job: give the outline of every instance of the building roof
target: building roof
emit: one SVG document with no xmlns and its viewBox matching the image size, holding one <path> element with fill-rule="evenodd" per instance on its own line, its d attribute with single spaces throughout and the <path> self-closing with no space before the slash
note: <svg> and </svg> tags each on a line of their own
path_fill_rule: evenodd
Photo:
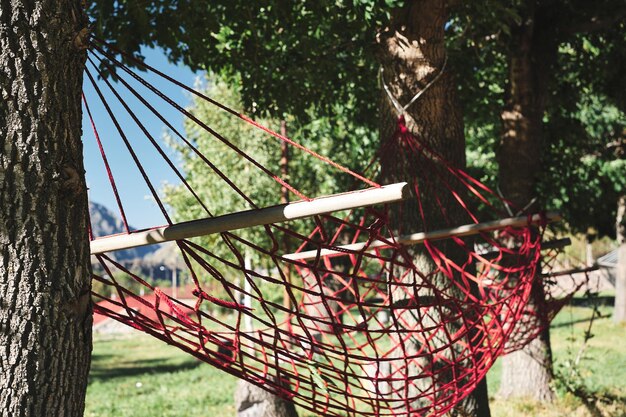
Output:
<svg viewBox="0 0 626 417">
<path fill-rule="evenodd" d="M 618 256 L 618 250 L 616 249 L 604 255 L 596 260 L 596 263 L 600 266 L 606 268 L 614 268 L 617 266 Z"/>
<path fill-rule="evenodd" d="M 124 305 L 117 297 L 110 300 L 103 300 L 96 303 L 98 307 L 123 315 L 126 315 L 127 308 L 136 312 L 142 315 L 147 319 L 157 322 L 159 319 L 156 306 L 157 296 L 153 293 L 143 295 L 125 294 Z M 193 302 L 197 299 L 192 294 L 192 290 L 196 287 L 193 285 L 188 285 L 183 287 L 179 287 L 177 291 L 177 300 L 191 300 L 191 305 L 177 303 L 177 306 L 187 314 L 193 314 Z M 97 326 L 111 318 L 102 314 L 94 310 L 93 325 Z M 162 293 L 171 297 L 172 289 L 167 287 L 160 290 Z M 171 310 L 165 306 L 161 306 L 159 309 L 166 312 Z"/>
</svg>

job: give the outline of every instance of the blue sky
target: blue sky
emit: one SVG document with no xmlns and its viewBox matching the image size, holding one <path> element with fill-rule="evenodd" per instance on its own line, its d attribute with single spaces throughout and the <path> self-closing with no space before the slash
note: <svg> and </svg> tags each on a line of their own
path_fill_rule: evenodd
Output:
<svg viewBox="0 0 626 417">
<path fill-rule="evenodd" d="M 136 228 L 144 228 L 165 224 L 166 222 L 135 164 L 89 79 L 85 76 L 84 91 L 116 182 L 129 224 Z M 154 181 L 155 189 L 160 190 L 164 182 L 176 184 L 179 180 L 158 154 L 137 125 L 124 109 L 102 80 L 97 80 L 98 85 L 118 120 L 143 166 L 148 174 Z M 84 110 L 83 121 L 83 135 L 85 167 L 90 200 L 104 205 L 120 216 L 119 212 L 89 119 Z M 153 137 L 158 141 L 169 154 L 175 157 L 164 142 L 163 137 L 166 130 L 164 124 L 159 120 L 135 98 L 130 95 L 121 83 L 113 83 L 114 86 L 122 95 Z M 183 65 L 170 64 L 161 50 L 146 49 L 142 51 L 147 63 L 187 85 L 193 86 L 200 73 L 195 73 Z M 155 85 L 166 95 L 185 108 L 190 104 L 190 97 L 181 88 L 148 73 L 141 74 Z M 171 106 L 144 90 L 138 90 L 146 93 L 145 97 L 173 126 L 182 128 L 183 116 Z M 134 87 L 139 84 L 131 83 Z"/>
</svg>

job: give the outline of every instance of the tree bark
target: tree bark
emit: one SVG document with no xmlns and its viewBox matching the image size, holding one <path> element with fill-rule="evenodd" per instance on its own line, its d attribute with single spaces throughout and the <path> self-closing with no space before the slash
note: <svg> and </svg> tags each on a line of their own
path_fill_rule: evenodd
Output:
<svg viewBox="0 0 626 417">
<path fill-rule="evenodd" d="M 502 398 L 530 398 L 542 402 L 550 402 L 554 400 L 554 393 L 550 386 L 553 378 L 552 369 L 552 357 L 550 340 L 549 323 L 541 323 L 546 326 L 540 334 L 522 349 L 509 354 L 501 358 L 502 368 L 501 383 L 498 395 Z M 546 299 L 541 285 L 533 286 L 529 303 L 531 308 L 540 308 L 541 302 L 536 300 Z M 546 317 L 539 313 L 538 317 Z"/>
<path fill-rule="evenodd" d="M 74 38 L 87 23 L 78 0 L 0 0 L 0 241 L 0 416 L 79 416 L 83 414 L 91 347 L 91 312 L 87 193 L 82 158 L 81 125 L 81 106 L 82 76 L 85 52 L 75 46 Z"/>
<path fill-rule="evenodd" d="M 618 200 L 618 204 L 616 220 L 616 234 L 618 246 L 618 253 L 616 270 L 615 291 L 615 299 L 613 320 L 617 323 L 626 323 L 626 195 L 622 195 Z"/>
<path fill-rule="evenodd" d="M 552 27 L 549 16 L 535 11 L 534 2 L 530 1 L 522 24 L 518 27 L 513 28 L 512 35 L 513 39 L 509 54 L 509 82 L 505 107 L 501 115 L 504 130 L 498 154 L 500 189 L 505 197 L 519 208 L 532 207 L 532 202 L 536 195 L 536 180 L 541 171 L 542 133 L 542 118 L 545 110 L 548 88 L 548 76 L 552 63 L 556 61 L 557 47 L 554 36 L 550 32 Z M 545 329 L 542 333 L 522 350 L 509 354 L 502 358 L 502 376 L 499 394 L 503 398 L 516 397 L 529 397 L 541 401 L 551 401 L 554 397 L 550 384 L 552 377 L 552 363 L 549 333 L 549 323 L 542 323 Z M 545 301 L 545 296 L 541 280 L 537 279 L 532 289 L 528 308 L 541 309 Z M 539 21 L 539 15 L 544 19 Z"/>
<path fill-rule="evenodd" d="M 266 391 L 259 387 L 244 380 L 239 380 L 235 394 L 235 405 L 238 417 L 297 417 L 298 415 L 292 402 L 283 399 Z"/>
<path fill-rule="evenodd" d="M 448 14 L 445 0 L 413 0 L 406 2 L 404 7 L 392 11 L 390 25 L 379 32 L 380 62 L 383 69 L 383 78 L 393 96 L 403 105 L 409 103 L 413 96 L 437 76 L 442 69 L 446 60 L 444 29 Z M 454 79 L 449 70 L 445 70 L 437 81 L 407 111 L 405 115 L 407 128 L 455 166 L 461 168 L 465 166 L 465 141 L 462 115 L 456 97 L 456 87 Z M 478 386 L 451 414 L 466 416 L 490 416 L 486 380 L 482 379 Z M 420 218 L 416 200 L 411 199 L 402 204 L 400 209 L 391 216 L 394 230 L 399 234 L 416 232 L 424 228 Z M 398 113 L 387 94 L 383 91 L 380 132 L 382 140 L 388 139 L 397 127 Z M 423 196 L 439 195 L 441 204 L 449 211 L 449 217 L 458 220 L 459 224 L 463 224 L 465 217 L 455 200 L 440 189 L 431 188 L 426 184 L 421 184 Z M 423 203 L 428 226 L 433 230 L 447 226 L 433 198 L 424 198 Z M 419 178 L 424 174 L 414 162 L 404 160 L 404 155 L 394 155 L 391 161 L 383 162 L 382 171 L 386 171 L 384 164 L 406 165 L 404 172 L 412 178 Z M 424 272 L 433 271 L 435 266 L 423 247 L 418 246 L 410 249 L 417 265 Z M 420 348 L 416 342 L 408 342 L 407 355 L 415 354 Z M 454 258 L 455 245 L 442 244 L 446 255 Z M 404 181 L 408 178 L 385 178 L 384 182 Z M 410 406 L 415 410 L 428 405 L 415 403 Z M 407 297 L 401 289 L 393 298 Z M 418 387 L 406 393 L 411 396 L 417 394 Z M 434 277 L 442 280 L 441 284 L 446 285 L 447 277 Z M 450 340 L 440 340 L 435 343 L 450 344 Z M 431 294 L 418 294 L 420 298 Z M 420 371 L 408 369 L 408 373 Z M 434 380 L 424 382 L 436 384 Z"/>
</svg>

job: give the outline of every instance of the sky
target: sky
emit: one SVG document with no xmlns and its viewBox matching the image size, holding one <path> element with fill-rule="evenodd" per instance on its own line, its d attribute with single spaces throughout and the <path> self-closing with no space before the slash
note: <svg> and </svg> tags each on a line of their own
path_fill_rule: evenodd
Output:
<svg viewBox="0 0 626 417">
<path fill-rule="evenodd" d="M 162 225 L 166 222 L 113 122 L 107 112 L 89 78 L 84 76 L 84 93 L 109 163 L 130 226 L 139 229 Z M 156 190 L 160 191 L 165 183 L 176 184 L 181 182 L 163 160 L 103 80 L 99 80 L 95 71 L 87 64 L 105 98 L 137 155 L 148 176 L 152 179 Z M 83 136 L 85 168 L 90 201 L 102 204 L 119 216 L 119 211 L 87 112 L 83 109 Z M 163 139 L 167 127 L 157 118 L 118 81 L 112 84 L 153 137 L 164 149 L 168 155 L 175 157 L 174 153 L 168 148 Z M 161 49 L 143 49 L 142 53 L 147 63 L 183 83 L 191 87 L 202 74 L 193 72 L 185 66 L 170 64 Z M 134 87 L 174 126 L 182 129 L 183 115 L 158 97 L 127 77 L 130 84 Z M 143 73 L 141 74 L 163 93 L 183 107 L 187 107 L 191 102 L 189 94 L 178 87 L 154 75 Z"/>
</svg>

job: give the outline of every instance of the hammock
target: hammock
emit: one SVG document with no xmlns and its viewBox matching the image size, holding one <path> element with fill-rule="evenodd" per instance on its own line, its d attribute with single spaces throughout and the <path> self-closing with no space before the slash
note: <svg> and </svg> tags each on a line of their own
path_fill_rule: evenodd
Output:
<svg viewBox="0 0 626 417">
<path fill-rule="evenodd" d="M 437 149 L 410 133 L 401 117 L 395 133 L 382 143 L 374 160 L 359 174 L 266 127 L 99 40 L 93 38 L 86 74 L 95 92 L 95 99 L 109 116 L 112 127 L 104 136 L 93 118 L 87 97 L 83 101 L 126 233 L 91 240 L 92 253 L 100 266 L 93 270 L 95 312 L 145 332 L 208 363 L 324 416 L 442 416 L 469 395 L 506 347 L 518 321 L 524 316 L 533 281 L 540 273 L 542 234 L 546 224 L 559 218 L 551 213 L 528 213 L 512 218 L 499 208 L 506 202 L 482 183 L 447 162 Z M 235 145 L 230 139 L 163 94 L 162 85 L 169 83 L 263 133 L 279 150 L 282 144 L 325 165 L 332 175 L 344 175 L 354 184 L 354 193 L 312 198 Z M 194 127 L 211 135 L 250 168 L 250 177 L 266 176 L 276 183 L 277 204 L 283 187 L 299 202 L 261 208 L 159 110 L 166 107 L 182 114 Z M 116 250 L 162 242 L 174 241 L 192 283 L 194 302 L 184 304 L 115 258 Z M 131 99 L 163 124 L 195 160 L 249 208 L 243 212 L 219 215 L 219 201 L 204 201 L 128 103 Z M 139 232 L 130 229 L 113 167 L 106 155 L 114 140 L 123 144 L 167 224 Z M 138 143 L 148 144 L 182 184 L 198 220 L 181 224 L 173 221 L 154 178 L 142 162 Z M 133 123 L 144 133 L 142 138 L 128 138 L 121 120 Z M 260 230 L 266 238 L 263 243 L 246 238 L 245 230 Z M 104 72 L 115 74 L 116 84 L 107 78 L 97 79 Z M 199 237 L 208 234 L 213 236 L 211 245 Z M 117 112 L 108 97 L 116 97 Z M 517 348 L 527 342 L 520 335 Z M 129 68 L 124 62 L 131 63 L 142 72 Z"/>
</svg>

